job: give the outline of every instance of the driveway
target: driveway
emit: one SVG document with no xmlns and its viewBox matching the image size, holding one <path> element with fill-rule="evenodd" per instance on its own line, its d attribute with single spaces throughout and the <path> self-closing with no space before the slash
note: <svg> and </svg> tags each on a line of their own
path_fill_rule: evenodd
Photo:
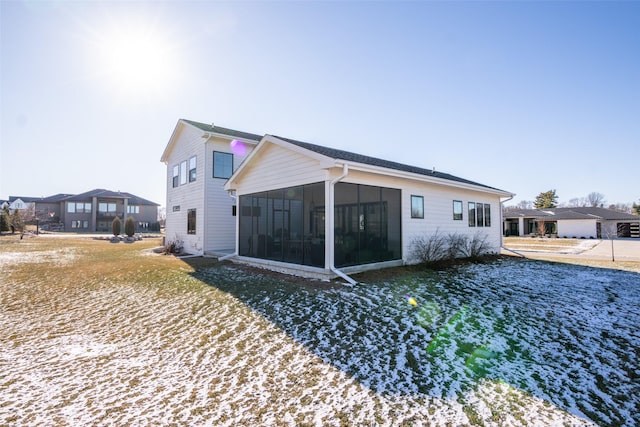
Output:
<svg viewBox="0 0 640 427">
<path fill-rule="evenodd" d="M 593 259 L 612 260 L 612 249 L 615 260 L 640 261 L 640 239 L 616 239 L 614 240 L 601 240 L 599 244 L 588 250 L 580 254 L 578 256 Z"/>
</svg>

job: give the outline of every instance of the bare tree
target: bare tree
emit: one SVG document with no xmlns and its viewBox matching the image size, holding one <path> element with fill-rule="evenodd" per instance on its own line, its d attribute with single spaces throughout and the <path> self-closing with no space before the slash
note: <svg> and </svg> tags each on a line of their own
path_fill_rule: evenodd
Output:
<svg viewBox="0 0 640 427">
<path fill-rule="evenodd" d="M 599 207 L 605 204 L 605 197 L 602 193 L 596 192 L 592 192 L 587 195 L 587 198 L 588 206 L 595 207 Z"/>
<path fill-rule="evenodd" d="M 515 206 L 519 209 L 533 209 L 533 203 L 532 201 L 522 200 Z"/>
<path fill-rule="evenodd" d="M 583 207 L 587 206 L 587 202 L 586 198 L 572 198 L 567 202 L 566 206 L 569 207 Z"/>
<path fill-rule="evenodd" d="M 632 212 L 632 205 L 628 203 L 614 203 L 616 204 L 611 204 L 609 205 L 609 209 L 631 214 Z"/>
</svg>

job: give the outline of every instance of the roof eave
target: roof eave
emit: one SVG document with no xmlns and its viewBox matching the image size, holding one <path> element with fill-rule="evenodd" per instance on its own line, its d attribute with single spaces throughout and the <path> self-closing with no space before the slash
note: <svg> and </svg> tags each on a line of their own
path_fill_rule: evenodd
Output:
<svg viewBox="0 0 640 427">
<path fill-rule="evenodd" d="M 516 194 L 502 190 L 488 187 L 481 185 L 477 185 L 441 178 L 410 172 L 387 168 L 339 159 L 335 159 L 336 167 L 342 167 L 343 164 L 347 164 L 349 169 L 389 176 L 440 185 L 468 190 L 477 191 L 494 194 L 503 197 L 512 197 Z"/>
</svg>

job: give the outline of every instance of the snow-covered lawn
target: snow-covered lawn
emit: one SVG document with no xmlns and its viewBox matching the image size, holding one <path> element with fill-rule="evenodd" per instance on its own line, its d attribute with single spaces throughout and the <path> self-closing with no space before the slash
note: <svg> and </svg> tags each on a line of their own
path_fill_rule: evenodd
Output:
<svg viewBox="0 0 640 427">
<path fill-rule="evenodd" d="M 87 247 L 43 250 L 52 259 L 56 250 L 63 263 L 52 268 L 49 280 L 30 281 L 24 270 L 48 268 L 43 262 L 4 263 L 0 280 L 0 425 L 387 425 L 637 425 L 640 403 L 640 274 L 515 259 L 458 267 L 455 271 L 423 272 L 400 268 L 386 279 L 351 287 L 279 277 L 229 265 L 191 266 L 168 257 L 143 255 L 138 246 L 97 243 L 103 251 L 129 251 L 126 258 L 137 270 L 115 276 L 106 273 L 126 261 L 116 260 L 113 266 L 93 265 L 98 273 L 72 274 L 87 261 Z M 11 260 L 20 249 L 19 245 L 0 245 L 0 259 Z"/>
</svg>

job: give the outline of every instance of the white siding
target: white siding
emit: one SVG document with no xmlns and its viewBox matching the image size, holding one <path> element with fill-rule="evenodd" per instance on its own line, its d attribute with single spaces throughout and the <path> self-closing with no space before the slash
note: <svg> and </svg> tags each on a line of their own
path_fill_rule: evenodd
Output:
<svg viewBox="0 0 640 427">
<path fill-rule="evenodd" d="M 591 238 L 591 237 L 595 238 L 597 234 L 596 223 L 596 219 L 589 219 L 585 220 L 557 220 L 558 236 L 561 237 L 565 237 Z"/>
<path fill-rule="evenodd" d="M 238 194 L 249 194 L 257 192 L 324 181 L 328 179 L 328 172 L 321 168 L 318 161 L 282 147 L 269 144 L 257 156 L 253 158 L 250 167 L 246 169 L 237 183 Z"/>
<path fill-rule="evenodd" d="M 206 191 L 203 196 L 205 200 L 206 208 L 205 251 L 226 251 L 235 249 L 235 235 L 236 220 L 232 213 L 232 207 L 236 202 L 223 187 L 227 180 L 219 178 L 213 178 L 213 152 L 232 153 L 230 146 L 231 139 L 213 138 L 206 143 L 206 164 L 204 180 L 206 184 Z M 247 150 L 244 156 L 234 155 L 233 160 L 234 172 L 255 146 L 245 144 Z"/>
<path fill-rule="evenodd" d="M 166 239 L 167 243 L 172 241 L 179 240 L 183 241 L 185 252 L 197 254 L 203 254 L 204 230 L 204 198 L 205 178 L 204 174 L 205 166 L 205 146 L 203 138 L 200 138 L 203 132 L 181 124 L 181 128 L 176 136 L 176 142 L 167 159 L 167 182 L 166 229 Z M 188 161 L 193 155 L 197 155 L 197 180 L 189 183 L 188 176 L 186 184 L 173 188 L 172 180 L 173 174 L 173 167 L 184 161 Z M 187 213 L 189 209 L 196 209 L 196 234 L 187 234 Z M 176 205 L 181 209 L 177 212 L 173 212 Z"/>
</svg>

